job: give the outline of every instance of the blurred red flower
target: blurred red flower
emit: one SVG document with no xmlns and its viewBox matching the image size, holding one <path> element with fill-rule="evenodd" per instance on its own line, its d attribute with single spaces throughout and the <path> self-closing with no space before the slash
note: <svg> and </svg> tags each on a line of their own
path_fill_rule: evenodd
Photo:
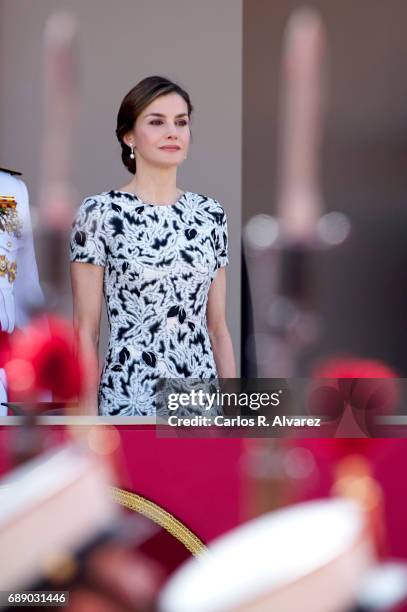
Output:
<svg viewBox="0 0 407 612">
<path fill-rule="evenodd" d="M 8 342 L 4 339 L 0 339 L 0 356 L 7 375 L 9 397 L 10 401 L 35 401 L 42 392 L 47 391 L 52 392 L 54 401 L 67 401 L 77 398 L 81 390 L 82 382 L 82 370 L 76 355 L 73 328 L 64 320 L 53 316 L 40 316 L 23 330 L 18 330 L 13 333 Z"/>
<path fill-rule="evenodd" d="M 10 357 L 11 349 L 11 341 L 12 335 L 6 332 L 0 331 L 0 368 L 4 368 L 5 364 L 9 361 Z"/>
<path fill-rule="evenodd" d="M 347 438 L 323 439 L 311 441 L 307 439 L 307 447 L 313 447 L 317 454 L 328 454 L 338 459 L 348 454 L 356 453 L 368 456 L 376 455 L 382 449 L 380 428 L 374 424 L 374 415 L 381 415 L 391 413 L 397 405 L 400 397 L 400 392 L 397 379 L 399 375 L 387 364 L 378 360 L 352 357 L 333 357 L 320 362 L 312 372 L 312 379 L 326 379 L 324 390 L 327 397 L 329 393 L 335 396 L 335 401 L 325 402 L 325 408 L 327 415 L 333 417 L 332 430 L 329 435 L 334 436 L 340 420 L 347 404 L 351 406 L 354 417 L 361 430 L 362 435 L 374 436 L 375 439 Z M 320 408 L 323 397 L 320 402 L 316 402 L 315 409 Z"/>
</svg>

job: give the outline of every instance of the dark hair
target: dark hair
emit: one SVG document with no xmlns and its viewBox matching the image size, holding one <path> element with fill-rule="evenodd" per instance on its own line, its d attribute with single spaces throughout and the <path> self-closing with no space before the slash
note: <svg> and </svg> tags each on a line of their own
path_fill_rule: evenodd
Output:
<svg viewBox="0 0 407 612">
<path fill-rule="evenodd" d="M 152 101 L 161 96 L 176 93 L 180 95 L 186 102 L 188 109 L 188 115 L 190 118 L 193 108 L 188 93 L 177 84 L 163 77 L 157 76 L 151 76 L 142 80 L 126 94 L 118 110 L 116 135 L 121 145 L 122 151 L 121 157 L 124 164 L 132 174 L 136 174 L 136 160 L 130 158 L 131 149 L 123 140 L 124 135 L 133 129 L 134 124 L 137 118 L 141 113 Z"/>
</svg>

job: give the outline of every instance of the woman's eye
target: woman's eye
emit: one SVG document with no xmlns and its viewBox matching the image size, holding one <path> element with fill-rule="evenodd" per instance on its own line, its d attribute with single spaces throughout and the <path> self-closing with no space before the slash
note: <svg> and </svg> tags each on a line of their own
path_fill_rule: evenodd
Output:
<svg viewBox="0 0 407 612">
<path fill-rule="evenodd" d="M 159 119 L 155 119 L 150 121 L 150 125 L 153 125 L 158 126 L 163 124 L 163 121 Z M 183 127 L 189 124 L 187 120 L 179 120 L 177 123 L 177 125 Z"/>
</svg>

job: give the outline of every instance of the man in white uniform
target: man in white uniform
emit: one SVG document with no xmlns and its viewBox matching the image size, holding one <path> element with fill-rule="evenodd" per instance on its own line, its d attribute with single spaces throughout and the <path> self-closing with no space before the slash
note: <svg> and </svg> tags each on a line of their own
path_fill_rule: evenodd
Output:
<svg viewBox="0 0 407 612">
<path fill-rule="evenodd" d="M 34 247 L 27 189 L 24 182 L 14 172 L 0 169 L 0 327 L 3 332 L 12 333 L 15 327 L 24 327 L 29 321 L 31 312 L 43 305 L 44 300 L 39 281 Z M 2 403 L 7 401 L 6 384 L 4 370 L 0 370 L 0 416 L 7 415 L 7 407 Z"/>
</svg>

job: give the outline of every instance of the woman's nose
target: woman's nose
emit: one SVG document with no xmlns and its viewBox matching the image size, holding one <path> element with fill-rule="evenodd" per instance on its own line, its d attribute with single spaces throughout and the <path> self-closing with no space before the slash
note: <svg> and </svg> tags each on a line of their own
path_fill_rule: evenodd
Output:
<svg viewBox="0 0 407 612">
<path fill-rule="evenodd" d="M 177 126 L 174 124 L 169 124 L 168 129 L 167 136 L 170 137 L 177 137 Z"/>
</svg>

